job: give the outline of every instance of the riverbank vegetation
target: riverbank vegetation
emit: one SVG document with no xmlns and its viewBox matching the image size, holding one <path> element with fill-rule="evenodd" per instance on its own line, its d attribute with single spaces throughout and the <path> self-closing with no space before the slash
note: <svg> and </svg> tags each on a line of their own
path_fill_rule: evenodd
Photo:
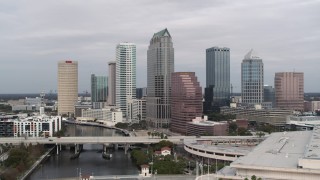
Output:
<svg viewBox="0 0 320 180">
<path fill-rule="evenodd" d="M 134 163 L 139 167 L 144 164 L 149 164 L 151 168 L 152 173 L 157 172 L 157 174 L 183 174 L 187 164 L 185 159 L 181 157 L 177 157 L 177 156 L 173 150 L 174 150 L 174 145 L 173 143 L 169 141 L 163 140 L 156 144 L 151 145 L 146 148 L 133 150 L 131 153 L 131 157 Z M 164 147 L 169 147 L 171 150 L 171 155 L 162 156 L 154 152 L 158 151 L 158 152 Z"/>
<path fill-rule="evenodd" d="M 0 179 L 5 180 L 17 179 L 19 176 L 23 175 L 23 173 L 31 167 L 45 151 L 44 145 L 39 145 L 41 144 L 34 145 L 30 144 L 26 147 L 22 142 L 21 145 L 16 147 L 11 148 L 9 152 L 9 156 L 7 160 L 5 160 L 1 167 L 3 170 L 2 174 L 0 174 Z"/>
<path fill-rule="evenodd" d="M 159 141 L 160 142 L 141 149 L 136 149 L 131 152 L 131 157 L 133 161 L 136 165 L 140 167 L 141 165 L 148 164 L 151 174 L 190 174 L 195 173 L 196 165 L 196 158 L 190 157 L 188 154 L 182 153 L 178 150 L 179 148 L 171 142 L 166 140 Z M 209 173 L 213 173 L 219 170 L 229 164 L 222 162 L 212 162 L 211 160 L 209 167 L 207 165 L 203 160 L 198 159 L 199 167 L 199 173 L 206 174 L 209 169 Z M 169 147 L 171 150 L 171 154 L 164 156 L 160 155 L 159 152 L 163 147 Z"/>
<path fill-rule="evenodd" d="M 124 123 L 120 122 L 116 124 L 115 123 L 115 127 L 122 129 L 125 129 L 130 131 L 135 130 L 146 130 L 147 128 L 147 124 L 145 120 L 140 120 L 139 123 Z"/>
</svg>

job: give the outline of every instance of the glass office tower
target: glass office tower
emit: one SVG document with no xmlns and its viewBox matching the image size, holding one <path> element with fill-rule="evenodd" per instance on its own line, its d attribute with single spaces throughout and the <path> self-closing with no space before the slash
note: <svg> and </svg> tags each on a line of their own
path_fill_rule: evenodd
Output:
<svg viewBox="0 0 320 180">
<path fill-rule="evenodd" d="M 206 78 L 205 101 L 205 112 L 209 112 L 217 110 L 220 107 L 229 105 L 230 99 L 230 49 L 226 47 L 221 48 L 219 47 L 214 47 L 206 49 Z"/>
<path fill-rule="evenodd" d="M 261 58 L 257 56 L 253 50 L 252 50 L 248 53 L 247 53 L 243 60 L 241 64 L 241 83 L 242 103 L 246 105 L 251 106 L 258 104 L 262 104 L 264 97 L 263 86 L 264 88 L 264 66 Z"/>
</svg>

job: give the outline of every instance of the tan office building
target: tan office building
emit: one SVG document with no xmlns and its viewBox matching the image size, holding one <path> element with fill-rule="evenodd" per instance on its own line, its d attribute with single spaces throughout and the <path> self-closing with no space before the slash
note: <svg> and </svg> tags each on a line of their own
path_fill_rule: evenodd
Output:
<svg viewBox="0 0 320 180">
<path fill-rule="evenodd" d="M 303 111 L 304 109 L 304 74 L 301 72 L 278 72 L 280 73 L 275 73 L 275 81 L 274 79 L 275 87 L 275 99 L 276 107 L 281 109 L 298 110 Z"/>
<path fill-rule="evenodd" d="M 78 62 L 76 61 L 66 60 L 68 61 L 59 61 L 58 64 L 58 114 L 61 115 L 65 114 L 70 116 L 74 114 L 75 108 L 74 106 L 77 101 L 78 95 Z"/>
<path fill-rule="evenodd" d="M 109 69 L 108 70 L 108 97 L 107 101 L 108 105 L 116 105 L 116 62 L 114 61 L 110 62 L 108 64 Z"/>
</svg>

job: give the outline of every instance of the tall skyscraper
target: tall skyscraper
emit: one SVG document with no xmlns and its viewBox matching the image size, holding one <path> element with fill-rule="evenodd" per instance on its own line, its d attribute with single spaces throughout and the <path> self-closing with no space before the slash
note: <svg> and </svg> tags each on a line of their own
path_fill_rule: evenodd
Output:
<svg viewBox="0 0 320 180">
<path fill-rule="evenodd" d="M 107 77 L 105 76 L 97 76 L 94 74 L 92 74 L 91 77 L 91 101 L 94 102 L 106 102 L 107 100 Z"/>
<path fill-rule="evenodd" d="M 58 114 L 61 115 L 65 114 L 66 115 L 70 116 L 74 114 L 75 108 L 74 106 L 77 101 L 78 97 L 78 62 L 76 61 L 66 60 L 68 61 L 59 61 L 58 64 Z"/>
<path fill-rule="evenodd" d="M 275 92 L 276 106 L 277 108 L 293 110 L 298 110 L 303 111 L 304 107 L 304 74 L 301 72 L 277 72 L 279 73 L 275 73 L 275 81 L 274 79 L 275 87 Z"/>
<path fill-rule="evenodd" d="M 170 127 L 171 131 L 186 134 L 187 128 L 187 122 L 192 122 L 192 119 L 202 116 L 202 90 L 196 76 L 194 72 L 176 72 L 172 74 L 172 82 L 171 88 L 172 86 L 171 95 L 171 112 L 175 112 L 171 114 L 171 120 Z"/>
<path fill-rule="evenodd" d="M 108 63 L 108 105 L 116 105 L 116 62 L 114 61 Z"/>
<path fill-rule="evenodd" d="M 171 115 L 170 101 L 171 83 L 171 75 L 174 71 L 174 50 L 171 36 L 168 30 L 164 29 L 154 34 L 150 41 L 150 43 L 147 54 L 147 91 L 148 89 L 147 98 L 147 120 L 149 124 L 155 127 L 168 127 L 170 121 Z"/>
<path fill-rule="evenodd" d="M 242 85 L 241 87 L 242 99 L 242 103 L 249 105 L 261 104 L 263 102 L 264 96 L 263 92 L 264 80 L 264 69 L 262 59 L 256 55 L 256 53 L 252 50 L 245 55 L 245 56 L 241 64 L 241 81 Z"/>
<path fill-rule="evenodd" d="M 225 47 L 221 48 L 217 47 L 214 47 L 206 49 L 206 88 L 205 101 L 206 99 L 205 106 L 205 112 L 208 113 L 219 109 L 219 107 L 229 105 L 230 99 L 230 49 Z"/>
<path fill-rule="evenodd" d="M 136 45 L 132 43 L 121 43 L 117 45 L 116 50 L 116 104 L 122 111 L 124 116 L 126 116 L 127 108 L 127 101 L 131 99 L 135 99 L 136 97 Z"/>
</svg>

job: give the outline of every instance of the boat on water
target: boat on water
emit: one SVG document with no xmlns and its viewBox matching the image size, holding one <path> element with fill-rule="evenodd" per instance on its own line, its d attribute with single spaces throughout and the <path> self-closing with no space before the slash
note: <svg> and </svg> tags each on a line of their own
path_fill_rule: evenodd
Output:
<svg viewBox="0 0 320 180">
<path fill-rule="evenodd" d="M 102 155 L 103 158 L 109 160 L 112 158 L 112 154 L 107 152 L 103 152 Z"/>
</svg>

